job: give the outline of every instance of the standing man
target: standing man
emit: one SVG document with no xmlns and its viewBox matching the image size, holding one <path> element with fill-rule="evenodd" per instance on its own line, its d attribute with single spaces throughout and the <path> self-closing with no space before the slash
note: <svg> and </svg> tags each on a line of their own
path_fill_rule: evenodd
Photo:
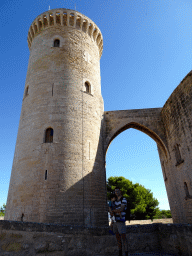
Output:
<svg viewBox="0 0 192 256">
<path fill-rule="evenodd" d="M 126 198 L 123 197 L 119 187 L 116 187 L 115 189 L 115 193 L 117 197 L 117 199 L 115 202 L 115 210 L 111 211 L 114 213 L 116 222 L 114 223 L 113 227 L 113 231 L 116 235 L 119 251 L 119 256 L 122 256 L 122 243 L 123 241 L 123 244 L 125 252 L 125 256 L 128 256 L 128 244 L 126 236 L 126 230 L 125 219 L 126 211 L 125 213 L 127 206 L 127 202 Z M 121 241 L 122 238 L 122 242 Z"/>
</svg>

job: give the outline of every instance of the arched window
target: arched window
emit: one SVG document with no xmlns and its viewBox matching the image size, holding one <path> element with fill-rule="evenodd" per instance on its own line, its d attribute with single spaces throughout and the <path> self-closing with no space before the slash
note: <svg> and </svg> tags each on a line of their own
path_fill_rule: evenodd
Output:
<svg viewBox="0 0 192 256">
<path fill-rule="evenodd" d="M 54 47 L 60 47 L 60 40 L 59 39 L 55 39 L 54 42 Z"/>
<path fill-rule="evenodd" d="M 184 162 L 184 161 L 181 156 L 180 149 L 179 150 L 180 145 L 178 144 L 176 144 L 174 148 L 175 152 L 176 162 L 176 166 L 177 166 Z"/>
<path fill-rule="evenodd" d="M 46 128 L 45 135 L 45 143 L 52 143 L 53 141 L 53 129 L 52 128 L 48 128 L 47 130 Z"/>
<path fill-rule="evenodd" d="M 89 83 L 87 82 L 85 82 L 85 90 L 87 93 L 91 93 L 91 87 Z"/>
</svg>

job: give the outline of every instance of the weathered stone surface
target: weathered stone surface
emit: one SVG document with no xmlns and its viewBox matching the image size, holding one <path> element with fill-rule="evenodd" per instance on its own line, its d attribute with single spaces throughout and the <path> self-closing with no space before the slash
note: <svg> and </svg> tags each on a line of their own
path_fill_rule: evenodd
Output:
<svg viewBox="0 0 192 256">
<path fill-rule="evenodd" d="M 34 247 L 36 252 L 37 253 L 46 251 L 48 248 L 48 243 L 46 242 L 42 242 L 44 241 L 36 243 Z"/>
<path fill-rule="evenodd" d="M 22 243 L 22 247 L 24 250 L 29 249 L 29 244 L 24 243 L 23 245 Z"/>
<path fill-rule="evenodd" d="M 106 247 L 104 250 L 105 254 L 118 254 L 118 247 L 116 246 L 109 246 L 111 247 Z"/>
<path fill-rule="evenodd" d="M 49 251 L 61 251 L 62 249 L 63 248 L 59 245 L 54 243 L 49 243 L 48 250 Z"/>
<path fill-rule="evenodd" d="M 71 256 L 75 255 L 92 256 L 100 255 L 105 256 L 117 254 L 118 250 L 116 237 L 108 234 L 100 235 L 97 227 L 97 235 L 93 232 L 93 228 L 91 229 L 84 228 L 84 230 L 77 230 L 73 233 L 68 233 L 67 228 L 60 233 L 59 225 L 55 225 L 55 228 L 58 228 L 58 232 L 43 232 L 45 231 L 37 232 L 35 230 L 28 231 L 27 227 L 28 223 L 25 223 L 25 230 L 21 231 L 16 230 L 19 226 L 13 220 L 11 227 L 12 228 L 2 229 L 0 235 L 3 234 L 3 239 L 0 239 L 0 255 L 14 255 L 18 256 L 25 255 L 33 256 L 38 255 L 51 255 L 58 256 L 63 255 Z M 153 253 L 161 253 L 177 255 L 190 256 L 192 255 L 192 225 L 172 224 L 158 224 L 127 226 L 127 235 L 129 253 L 140 253 L 144 252 Z M 22 234 L 22 238 L 15 238 L 19 235 Z M 41 224 L 43 231 L 43 225 L 48 226 L 45 224 Z M 1 227 L 3 225 L 1 220 L 0 225 Z M 31 223 L 30 224 L 30 228 L 32 228 Z"/>
</svg>

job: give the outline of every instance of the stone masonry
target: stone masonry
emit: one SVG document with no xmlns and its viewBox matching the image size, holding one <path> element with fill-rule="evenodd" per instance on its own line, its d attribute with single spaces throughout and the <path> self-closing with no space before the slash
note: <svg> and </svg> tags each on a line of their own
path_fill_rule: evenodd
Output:
<svg viewBox="0 0 192 256">
<path fill-rule="evenodd" d="M 96 24 L 87 17 L 76 11 L 65 9 L 54 9 L 39 15 L 33 22 L 29 29 L 28 40 L 30 55 L 16 145 L 8 194 L 5 220 L 26 221 L 75 225 L 75 223 L 88 227 L 108 226 L 106 187 L 105 156 L 111 141 L 123 131 L 130 128 L 135 128 L 145 133 L 155 140 L 157 144 L 166 188 L 174 223 L 192 223 L 192 118 L 192 71 L 187 75 L 175 90 L 162 108 L 113 111 L 104 112 L 103 99 L 101 93 L 100 62 L 103 46 L 102 34 Z"/>
<path fill-rule="evenodd" d="M 118 255 L 118 249 L 116 239 L 116 237 L 109 234 L 107 227 L 103 228 L 83 228 L 78 226 L 74 226 L 39 223 L 8 221 L 0 221 L 0 256 L 26 256 L 24 255 L 32 256 L 38 255 L 49 256 L 114 256 Z M 137 253 L 141 253 L 141 255 L 167 255 L 174 256 L 179 255 L 188 256 L 192 256 L 192 245 L 191 241 L 192 233 L 192 225 L 188 224 L 165 224 L 157 223 L 155 224 L 127 226 L 126 236 L 128 241 L 129 254 L 134 255 Z"/>
</svg>

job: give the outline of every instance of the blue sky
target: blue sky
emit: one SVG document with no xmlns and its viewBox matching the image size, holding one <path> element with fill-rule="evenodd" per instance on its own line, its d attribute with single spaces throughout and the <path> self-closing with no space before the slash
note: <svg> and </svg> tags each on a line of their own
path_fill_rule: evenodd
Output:
<svg viewBox="0 0 192 256">
<path fill-rule="evenodd" d="M 0 108 L 1 112 L 0 119 L 1 138 L 0 157 L 0 207 L 6 202 L 19 121 L 29 56 L 27 41 L 28 30 L 32 22 L 37 16 L 50 8 L 62 8 L 75 9 L 87 16 L 95 22 L 101 30 L 104 40 L 104 47 L 101 59 L 101 82 L 105 111 L 163 107 L 169 96 L 191 69 L 192 25 L 192 1 L 169 0 L 165 1 L 151 0 L 110 0 L 76 1 L 18 0 L 0 0 L 1 11 L 0 22 L 0 77 L 1 93 Z M 113 140 L 107 152 L 107 176 L 123 176 L 135 183 L 139 183 L 151 190 L 160 203 L 160 209 L 169 209 L 169 205 L 160 164 L 156 143 L 148 136 L 134 129 L 128 129 Z"/>
</svg>

